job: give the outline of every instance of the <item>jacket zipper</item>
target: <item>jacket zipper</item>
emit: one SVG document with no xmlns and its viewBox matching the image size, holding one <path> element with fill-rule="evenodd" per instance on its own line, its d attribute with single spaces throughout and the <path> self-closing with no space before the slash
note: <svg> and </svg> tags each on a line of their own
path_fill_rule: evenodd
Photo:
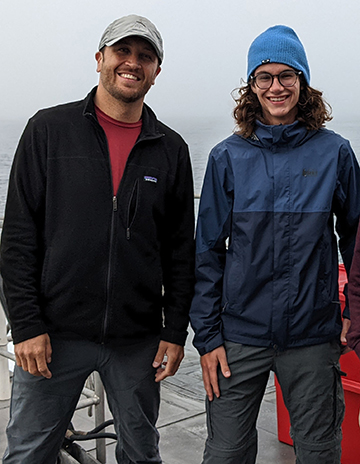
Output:
<svg viewBox="0 0 360 464">
<path fill-rule="evenodd" d="M 127 217 L 127 221 L 126 236 L 127 240 L 130 240 L 131 236 L 130 231 L 130 229 L 134 221 L 136 215 L 138 204 L 138 193 L 137 193 L 139 181 L 140 180 L 136 179 L 132 191 L 128 205 Z M 134 200 L 134 204 L 133 213 L 132 212 L 132 206 Z"/>
<path fill-rule="evenodd" d="M 113 194 L 112 201 L 112 209 L 110 229 L 110 238 L 108 260 L 107 268 L 106 285 L 106 292 L 105 311 L 103 321 L 102 331 L 101 336 L 101 343 L 105 342 L 107 328 L 108 324 L 110 304 L 111 279 L 112 261 L 114 241 L 115 213 L 118 208 L 117 200 L 117 196 Z M 113 192 L 113 185 L 111 167 L 109 148 L 108 145 L 104 130 L 100 127 L 98 122 L 95 117 L 96 124 L 100 128 L 105 140 L 106 152 L 109 164 L 110 170 L 110 175 L 111 189 Z"/>
<path fill-rule="evenodd" d="M 114 225 L 115 213 L 118 208 L 117 197 L 113 195 L 112 202 L 112 213 L 110 229 L 110 238 L 109 255 L 107 271 L 106 288 L 106 296 L 105 313 L 104 317 L 102 334 L 101 343 L 104 343 L 105 339 L 110 303 L 111 280 L 112 260 L 113 253 L 114 235 Z"/>
</svg>

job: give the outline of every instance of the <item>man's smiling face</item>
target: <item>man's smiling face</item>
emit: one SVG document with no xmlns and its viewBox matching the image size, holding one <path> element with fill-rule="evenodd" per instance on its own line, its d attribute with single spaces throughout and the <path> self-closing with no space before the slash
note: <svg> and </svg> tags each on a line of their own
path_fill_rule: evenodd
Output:
<svg viewBox="0 0 360 464">
<path fill-rule="evenodd" d="M 126 103 L 131 103 L 139 100 L 143 100 L 150 87 L 155 83 L 155 80 L 160 71 L 159 62 L 157 55 L 152 45 L 146 40 L 136 36 L 132 36 L 123 39 L 109 47 L 105 47 L 100 51 L 96 53 L 97 66 L 97 70 L 100 74 L 99 86 L 102 86 L 105 91 L 117 100 Z"/>
</svg>

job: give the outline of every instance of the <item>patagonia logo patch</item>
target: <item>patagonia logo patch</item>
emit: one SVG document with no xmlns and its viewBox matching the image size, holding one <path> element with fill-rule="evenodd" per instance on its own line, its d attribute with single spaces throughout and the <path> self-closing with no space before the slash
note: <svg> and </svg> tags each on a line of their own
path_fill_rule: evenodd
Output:
<svg viewBox="0 0 360 464">
<path fill-rule="evenodd" d="M 144 181 L 155 183 L 157 183 L 158 179 L 155 177 L 148 176 L 144 176 Z"/>
<path fill-rule="evenodd" d="M 316 177 L 318 173 L 317 172 L 316 170 L 308 169 L 303 169 L 302 173 L 303 177 Z"/>
</svg>

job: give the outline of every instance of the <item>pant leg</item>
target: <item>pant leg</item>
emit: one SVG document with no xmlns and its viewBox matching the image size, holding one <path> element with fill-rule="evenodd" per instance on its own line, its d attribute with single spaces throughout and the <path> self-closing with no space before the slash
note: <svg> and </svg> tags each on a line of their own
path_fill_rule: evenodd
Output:
<svg viewBox="0 0 360 464">
<path fill-rule="evenodd" d="M 116 452 L 116 456 L 118 464 L 161 464 L 161 460 L 159 452 L 159 434 L 156 428 L 156 422 L 158 417 L 160 400 L 160 385 L 154 381 L 156 370 L 151 366 L 158 348 L 159 341 L 157 338 L 148 342 L 127 347 L 105 347 L 103 360 L 98 369 L 107 395 L 109 406 L 113 416 L 118 440 Z"/>
<path fill-rule="evenodd" d="M 220 397 L 207 402 L 207 418 L 208 436 L 204 453 L 203 464 L 255 464 L 257 452 L 257 437 L 256 422 L 272 364 L 273 350 L 267 348 L 251 347 L 229 342 L 224 342 L 231 374 L 231 378 L 225 379 L 219 370 L 219 379 Z"/>
<path fill-rule="evenodd" d="M 8 446 L 3 459 L 3 464 L 55 464 L 65 433 L 74 411 L 84 383 L 92 369 L 84 366 L 84 359 L 91 360 L 91 351 L 80 342 L 65 341 L 53 339 L 51 342 L 53 351 L 52 360 L 49 366 L 52 373 L 52 379 L 36 377 L 16 366 L 14 374 L 10 412 L 10 420 L 6 431 L 8 442 Z"/>
<path fill-rule="evenodd" d="M 275 371 L 282 389 L 285 404 L 289 411 L 291 423 L 291 433 L 294 443 L 297 464 L 340 464 L 341 450 L 341 426 L 344 416 L 344 397 L 340 374 L 339 360 L 340 352 L 340 345 L 336 342 L 288 350 L 276 357 L 275 366 Z"/>
</svg>

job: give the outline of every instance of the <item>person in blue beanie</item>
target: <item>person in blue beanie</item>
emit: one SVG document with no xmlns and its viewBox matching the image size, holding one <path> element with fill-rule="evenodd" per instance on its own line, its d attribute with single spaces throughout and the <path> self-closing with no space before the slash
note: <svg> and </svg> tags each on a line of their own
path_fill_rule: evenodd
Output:
<svg viewBox="0 0 360 464">
<path fill-rule="evenodd" d="M 338 243 L 347 272 L 350 268 L 360 210 L 360 170 L 349 142 L 323 126 L 331 119 L 330 110 L 319 91 L 310 86 L 310 70 L 305 50 L 296 33 L 287 26 L 277 25 L 266 30 L 253 41 L 248 52 L 247 84 L 239 89 L 234 114 L 238 131 L 215 146 L 210 154 L 204 180 L 199 210 L 196 239 L 196 285 L 190 313 L 191 322 L 195 333 L 194 344 L 200 354 L 207 401 L 208 436 L 202 464 L 255 464 L 257 452 L 257 417 L 270 372 L 275 373 L 281 386 L 285 403 L 290 415 L 292 436 L 297 464 L 341 464 L 341 426 L 344 414 L 344 399 L 340 374 L 339 359 L 349 325 L 347 307 L 342 318 L 338 291 Z"/>
</svg>

